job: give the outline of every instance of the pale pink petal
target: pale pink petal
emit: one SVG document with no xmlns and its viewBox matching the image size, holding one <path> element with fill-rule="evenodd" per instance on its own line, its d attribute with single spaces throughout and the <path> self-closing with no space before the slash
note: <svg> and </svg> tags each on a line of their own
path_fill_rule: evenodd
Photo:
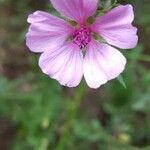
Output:
<svg viewBox="0 0 150 150">
<path fill-rule="evenodd" d="M 100 17 L 98 17 L 96 21 L 91 27 L 93 31 L 99 33 L 108 43 L 117 47 L 125 49 L 134 48 L 137 44 L 138 40 L 137 33 L 137 29 L 134 27 L 133 27 L 131 23 L 132 23 L 134 19 L 134 15 L 133 8 L 131 5 L 124 5 L 126 6 L 121 5 L 113 9 L 104 15 Z"/>
<path fill-rule="evenodd" d="M 86 54 L 83 66 L 84 66 L 84 76 L 87 83 L 91 88 L 97 88 L 104 84 L 109 80 L 113 79 L 120 75 L 120 73 L 124 70 L 126 62 L 126 60 L 125 58 L 119 51 L 112 47 L 106 44 L 100 43 L 96 41 L 93 40 L 89 45 L 88 50 Z"/>
<path fill-rule="evenodd" d="M 95 50 L 94 48 L 91 44 L 87 50 L 83 63 L 83 67 L 84 77 L 87 83 L 90 88 L 99 88 L 100 86 L 101 85 L 106 83 L 107 82 L 107 78 L 104 72 L 99 64 L 96 59 L 97 55 L 96 57 L 95 52 L 96 48 Z"/>
<path fill-rule="evenodd" d="M 41 56 L 39 61 L 39 65 L 43 72 L 48 75 L 52 78 L 58 80 L 62 85 L 70 87 L 74 87 L 78 85 L 80 82 L 82 78 L 83 74 L 83 56 L 78 46 L 72 43 L 69 43 L 63 46 L 59 49 L 52 51 L 45 51 Z"/>
<path fill-rule="evenodd" d="M 61 15 L 68 17 L 68 18 L 76 21 L 81 24 L 84 24 L 87 18 L 90 16 L 94 15 L 95 12 L 97 8 L 98 2 L 98 0 L 50 0 L 53 5 L 56 10 L 57 8 L 57 11 L 61 13 Z"/>
<path fill-rule="evenodd" d="M 30 24 L 29 30 L 26 36 L 26 43 L 30 50 L 34 52 L 42 52 L 48 50 L 49 50 L 60 47 L 72 32 L 73 30 L 73 28 L 71 26 L 61 19 L 60 19 L 45 12 L 40 11 L 36 11 L 28 17 L 28 21 L 31 25 Z"/>
</svg>

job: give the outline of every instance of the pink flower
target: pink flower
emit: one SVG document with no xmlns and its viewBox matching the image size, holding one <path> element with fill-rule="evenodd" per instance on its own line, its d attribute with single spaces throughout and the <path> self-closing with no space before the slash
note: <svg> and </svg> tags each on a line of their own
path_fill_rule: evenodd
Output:
<svg viewBox="0 0 150 150">
<path fill-rule="evenodd" d="M 32 14 L 28 16 L 28 21 L 31 25 L 30 24 L 29 30 L 26 36 L 26 41 L 27 45 L 33 52 L 37 52 L 42 53 L 39 60 L 39 65 L 41 69 L 44 73 L 48 75 L 52 78 L 58 80 L 63 86 L 73 87 L 77 86 L 80 82 L 83 76 L 90 88 L 97 88 L 104 84 L 108 81 L 113 79 L 120 75 L 120 73 L 124 70 L 126 63 L 126 59 L 115 47 L 126 49 L 134 48 L 137 44 L 138 38 L 136 34 L 137 30 L 132 24 L 134 17 L 133 9 L 131 5 L 121 5 L 113 9 L 102 16 L 97 17 L 94 23 L 89 23 L 88 20 L 89 17 L 94 15 L 96 11 L 98 4 L 98 0 L 50 0 L 56 10 L 63 16 L 71 20 L 76 21 L 77 25 L 71 25 L 66 21 L 42 11 L 37 11 Z M 97 39 L 98 35 L 102 40 L 98 37 Z"/>
</svg>

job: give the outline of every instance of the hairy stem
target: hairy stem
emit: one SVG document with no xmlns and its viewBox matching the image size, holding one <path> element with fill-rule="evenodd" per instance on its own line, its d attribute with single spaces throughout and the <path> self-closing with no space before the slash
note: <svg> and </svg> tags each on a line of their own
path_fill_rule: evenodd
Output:
<svg viewBox="0 0 150 150">
<path fill-rule="evenodd" d="M 143 55 L 145 54 L 141 55 L 139 56 L 141 57 L 137 58 L 129 57 L 129 59 L 136 59 L 140 61 L 150 62 L 150 55 Z"/>
<path fill-rule="evenodd" d="M 80 106 L 80 104 L 82 100 L 84 95 L 85 95 L 86 89 L 85 85 L 81 84 L 79 88 L 76 90 L 74 98 L 70 100 L 71 102 L 69 106 L 67 104 L 68 108 L 68 113 L 67 118 L 62 131 L 62 134 L 56 148 L 56 150 L 64 150 L 66 145 L 68 145 L 68 140 L 70 137 L 72 128 L 73 128 L 74 121 L 75 121 L 77 116 L 78 110 Z"/>
</svg>

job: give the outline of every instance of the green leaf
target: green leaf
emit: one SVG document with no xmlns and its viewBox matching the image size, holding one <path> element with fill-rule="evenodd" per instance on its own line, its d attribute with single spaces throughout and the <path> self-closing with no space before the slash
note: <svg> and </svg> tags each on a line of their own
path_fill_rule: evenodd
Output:
<svg viewBox="0 0 150 150">
<path fill-rule="evenodd" d="M 125 82 L 122 76 L 121 75 L 117 78 L 121 85 L 126 89 L 127 87 Z"/>
</svg>

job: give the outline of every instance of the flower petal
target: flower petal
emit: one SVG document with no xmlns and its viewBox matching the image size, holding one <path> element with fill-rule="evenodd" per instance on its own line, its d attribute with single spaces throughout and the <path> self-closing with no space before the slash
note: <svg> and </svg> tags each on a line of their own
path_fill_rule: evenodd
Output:
<svg viewBox="0 0 150 150">
<path fill-rule="evenodd" d="M 138 40 L 137 33 L 137 29 L 134 27 L 133 27 L 131 23 L 132 23 L 134 19 L 134 15 L 133 8 L 131 5 L 124 5 L 126 6 L 121 5 L 113 9 L 109 12 L 104 15 L 105 16 L 99 17 L 98 17 L 96 21 L 92 26 L 93 31 L 98 33 L 110 44 L 120 48 L 127 49 L 134 48 L 137 44 Z"/>
<path fill-rule="evenodd" d="M 106 44 L 100 43 L 96 41 L 93 40 L 89 45 L 87 53 L 85 57 L 84 64 L 83 63 L 84 69 L 84 76 L 87 83 L 91 88 L 97 88 L 104 84 L 109 80 L 116 78 L 124 69 L 125 68 L 126 60 L 125 58 L 119 51 L 112 47 Z"/>
<path fill-rule="evenodd" d="M 36 11 L 28 17 L 28 21 L 31 25 L 30 24 L 29 30 L 26 36 L 26 43 L 30 50 L 34 52 L 41 52 L 59 47 L 61 46 L 68 37 L 73 30 L 71 26 L 61 19 L 60 19 L 45 12 L 40 11 Z"/>
<path fill-rule="evenodd" d="M 61 13 L 61 15 L 68 17 L 68 18 L 76 21 L 81 24 L 84 24 L 87 18 L 90 16 L 94 15 L 95 12 L 97 8 L 98 2 L 98 0 L 50 0 L 56 10 Z"/>
<path fill-rule="evenodd" d="M 70 87 L 74 87 L 78 85 L 80 82 L 82 78 L 83 74 L 83 56 L 78 46 L 72 43 L 69 43 L 63 46 L 59 49 L 52 51 L 45 51 L 41 56 L 39 61 L 39 65 L 43 72 L 48 75 L 52 78 L 58 80 L 62 85 Z"/>
</svg>

